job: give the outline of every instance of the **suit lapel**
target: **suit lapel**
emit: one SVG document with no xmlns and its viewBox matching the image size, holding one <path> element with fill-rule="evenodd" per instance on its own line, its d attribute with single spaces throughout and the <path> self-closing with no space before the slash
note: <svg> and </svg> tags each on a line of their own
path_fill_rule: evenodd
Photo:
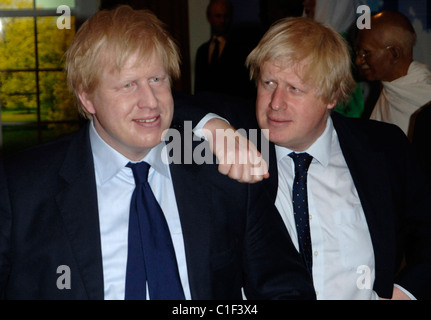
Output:
<svg viewBox="0 0 431 320">
<path fill-rule="evenodd" d="M 192 299 L 212 299 L 211 294 L 212 290 L 211 285 L 210 267 L 209 263 L 210 259 L 210 249 L 211 245 L 210 240 L 211 220 L 210 215 L 200 209 L 206 206 L 207 196 L 204 189 L 195 177 L 199 174 L 200 166 L 193 164 L 171 164 L 170 168 L 174 189 L 177 205 L 180 217 L 185 249 L 190 290 L 191 290 Z M 182 158 L 187 154 L 193 154 L 193 146 L 188 144 L 184 144 L 184 134 L 181 148 L 186 148 L 182 153 Z M 177 129 L 182 130 L 181 125 L 173 125 Z M 181 163 L 185 163 L 183 158 Z M 201 142 L 193 142 L 195 144 Z M 193 137 L 186 137 L 191 139 Z"/>
<path fill-rule="evenodd" d="M 262 152 L 263 156 L 267 163 L 270 176 L 269 178 L 264 180 L 263 183 L 265 185 L 264 189 L 269 197 L 273 203 L 275 203 L 278 190 L 278 167 L 276 154 L 275 149 L 275 145 L 271 142 L 269 142 L 268 154 L 268 158 L 266 158 L 266 153 Z"/>
<path fill-rule="evenodd" d="M 56 197 L 58 207 L 64 219 L 64 223 L 79 270 L 78 271 L 86 289 L 89 299 L 104 299 L 103 278 L 103 272 L 98 213 L 97 194 L 93 161 L 87 126 L 78 132 L 71 144 L 62 167 L 59 173 L 64 182 L 64 186 L 59 192 Z"/>
<path fill-rule="evenodd" d="M 183 165 L 171 165 L 171 171 L 177 204 L 180 217 L 184 241 L 189 283 L 192 299 L 211 299 L 211 286 L 208 261 L 210 261 L 210 254 L 209 250 L 210 246 L 210 218 L 208 214 L 198 209 L 203 207 L 199 203 L 205 199 L 198 184 L 191 183 L 193 180 L 191 173 L 184 170 Z"/>
</svg>

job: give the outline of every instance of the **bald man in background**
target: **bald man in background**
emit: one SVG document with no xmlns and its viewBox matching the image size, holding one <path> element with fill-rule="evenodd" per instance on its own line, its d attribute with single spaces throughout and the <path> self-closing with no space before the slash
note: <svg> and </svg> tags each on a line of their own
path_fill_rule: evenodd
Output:
<svg viewBox="0 0 431 320">
<path fill-rule="evenodd" d="M 412 115 L 431 100 L 431 73 L 427 66 L 413 60 L 413 50 L 416 40 L 416 33 L 408 18 L 399 12 L 391 11 L 383 11 L 372 16 L 371 21 L 371 29 L 363 29 L 359 31 L 356 43 L 356 63 L 362 76 L 368 81 L 381 81 L 383 88 L 370 117 L 372 119 L 394 124 L 400 127 L 410 139 L 413 128 L 410 124 Z"/>
</svg>

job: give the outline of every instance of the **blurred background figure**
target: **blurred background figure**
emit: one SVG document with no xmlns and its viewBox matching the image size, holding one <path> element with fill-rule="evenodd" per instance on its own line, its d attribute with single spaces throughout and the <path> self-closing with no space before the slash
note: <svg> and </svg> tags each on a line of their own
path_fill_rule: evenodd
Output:
<svg viewBox="0 0 431 320">
<path fill-rule="evenodd" d="M 248 77 L 248 73 L 245 64 L 246 57 L 251 50 L 254 44 L 246 41 L 249 37 L 237 31 L 233 32 L 231 28 L 233 13 L 233 8 L 232 3 L 228 0 L 211 0 L 207 8 L 207 19 L 211 27 L 211 35 L 210 39 L 199 47 L 196 54 L 195 75 L 195 93 L 208 92 L 215 92 L 225 94 L 231 96 L 238 96 L 248 98 L 253 98 L 254 88 Z"/>
<path fill-rule="evenodd" d="M 358 0 L 345 1 L 329 0 L 303 0 L 304 11 L 304 15 L 315 20 L 316 21 L 321 23 L 328 24 L 343 35 L 348 33 L 349 30 L 356 21 L 356 11 L 359 4 Z"/>
<path fill-rule="evenodd" d="M 410 139 L 413 132 L 413 126 L 412 115 L 431 100 L 431 73 L 426 65 L 413 60 L 413 49 L 416 42 L 416 33 L 408 18 L 398 11 L 383 11 L 372 16 L 371 22 L 372 28 L 360 30 L 357 38 L 356 47 L 357 56 L 355 61 L 363 78 L 369 81 L 379 81 L 382 85 L 381 93 L 372 111 L 370 118 L 376 120 L 391 123 L 399 126 Z"/>
</svg>

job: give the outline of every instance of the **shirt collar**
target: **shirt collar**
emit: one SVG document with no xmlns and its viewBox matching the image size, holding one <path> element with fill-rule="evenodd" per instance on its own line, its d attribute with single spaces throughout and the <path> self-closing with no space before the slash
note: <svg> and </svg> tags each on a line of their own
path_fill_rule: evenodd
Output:
<svg viewBox="0 0 431 320">
<path fill-rule="evenodd" d="M 332 119 L 329 115 L 327 122 L 325 130 L 321 136 L 310 146 L 307 150 L 303 151 L 308 153 L 322 165 L 325 167 L 329 164 L 329 157 L 331 153 L 332 137 L 333 137 L 334 129 Z M 276 150 L 277 162 L 279 161 L 289 154 L 294 151 L 284 147 L 275 145 Z"/>
<path fill-rule="evenodd" d="M 98 134 L 94 127 L 94 122 L 91 120 L 90 127 L 90 140 L 94 161 L 97 183 L 101 185 L 113 178 L 115 176 L 131 161 L 107 144 Z M 153 169 L 159 173 L 164 175 L 170 177 L 168 157 L 166 149 L 166 145 L 163 141 L 152 149 L 141 161 L 145 161 L 150 164 Z"/>
<path fill-rule="evenodd" d="M 219 36 L 213 35 L 212 38 L 212 42 L 216 42 L 214 41 L 217 40 L 221 43 L 224 43 L 226 40 L 227 39 L 223 36 Z"/>
</svg>

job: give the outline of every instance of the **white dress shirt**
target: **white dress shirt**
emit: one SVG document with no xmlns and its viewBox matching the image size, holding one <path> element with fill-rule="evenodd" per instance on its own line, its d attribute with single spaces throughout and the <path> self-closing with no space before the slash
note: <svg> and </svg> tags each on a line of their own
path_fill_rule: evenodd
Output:
<svg viewBox="0 0 431 320">
<path fill-rule="evenodd" d="M 128 227 L 130 203 L 135 184 L 132 170 L 126 166 L 129 160 L 105 143 L 97 133 L 92 122 L 90 126 L 90 138 L 94 160 L 96 179 L 98 202 L 103 264 L 104 292 L 106 300 L 122 300 L 125 296 L 125 279 L 127 262 L 128 242 Z M 177 205 L 175 196 L 164 141 L 151 150 L 149 154 L 143 159 L 151 165 L 148 180 L 153 192 L 165 215 L 173 242 L 181 281 L 186 299 L 191 299 L 187 270 L 183 237 Z"/>
<path fill-rule="evenodd" d="M 314 157 L 308 172 L 308 199 L 310 219 L 310 228 L 313 252 L 313 280 L 317 299 L 378 299 L 377 294 L 372 290 L 375 277 L 375 265 L 373 248 L 368 228 L 359 197 L 339 144 L 337 134 L 329 117 L 325 131 L 319 138 L 306 152 Z M 276 199 L 276 205 L 298 251 L 297 233 L 292 208 L 292 188 L 295 172 L 293 160 L 287 155 L 293 151 L 286 148 L 276 146 L 279 177 L 278 191 Z"/>
</svg>

